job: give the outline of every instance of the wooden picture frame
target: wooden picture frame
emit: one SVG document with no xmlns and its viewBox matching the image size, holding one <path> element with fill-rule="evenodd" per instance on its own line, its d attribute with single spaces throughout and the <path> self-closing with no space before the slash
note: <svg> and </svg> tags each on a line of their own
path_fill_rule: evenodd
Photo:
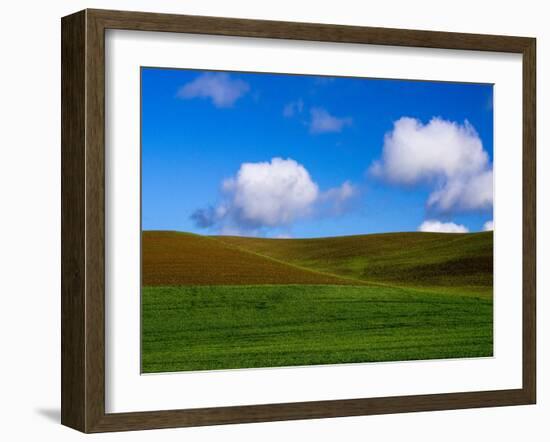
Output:
<svg viewBox="0 0 550 442">
<path fill-rule="evenodd" d="M 130 430 L 365 415 L 530 404 L 536 401 L 536 312 L 535 301 L 536 279 L 536 42 L 533 38 L 315 24 L 99 10 L 85 10 L 62 18 L 62 369 L 62 424 L 87 433 Z M 518 389 L 306 402 L 109 414 L 105 412 L 105 112 L 105 29 L 154 31 L 297 40 L 516 53 L 523 56 L 523 374 L 523 386 Z"/>
</svg>

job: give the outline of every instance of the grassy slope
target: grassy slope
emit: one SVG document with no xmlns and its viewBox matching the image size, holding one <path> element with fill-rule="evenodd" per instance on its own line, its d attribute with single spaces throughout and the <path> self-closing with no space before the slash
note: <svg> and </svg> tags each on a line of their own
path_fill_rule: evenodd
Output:
<svg viewBox="0 0 550 442">
<path fill-rule="evenodd" d="M 263 285 L 247 286 L 145 287 L 143 291 L 143 317 L 142 368 L 144 372 L 155 372 L 305 365 L 487 356 L 492 356 L 492 299 L 452 295 L 386 287 L 358 286 L 309 286 Z"/>
<path fill-rule="evenodd" d="M 252 252 L 243 250 L 210 237 L 184 233 L 161 231 L 145 231 L 142 237 L 142 285 L 147 286 L 195 285 L 233 285 L 268 284 L 357 284 L 357 281 L 345 279 L 336 275 L 324 274 L 317 271 L 306 269 Z"/>
<path fill-rule="evenodd" d="M 359 284 L 373 282 L 394 285 L 429 287 L 472 287 L 491 290 L 493 269 L 493 232 L 466 234 L 446 234 L 413 232 L 312 239 L 275 239 L 236 237 L 209 237 L 185 233 L 146 231 L 143 235 L 143 285 L 150 286 L 184 285 L 281 284 Z"/>
<path fill-rule="evenodd" d="M 217 237 L 221 242 L 305 267 L 363 281 L 371 281 L 410 286 L 471 287 L 491 290 L 493 269 L 493 232 L 487 232 L 468 234 L 450 234 L 411 232 L 327 238 L 290 240 L 236 237 Z"/>
</svg>

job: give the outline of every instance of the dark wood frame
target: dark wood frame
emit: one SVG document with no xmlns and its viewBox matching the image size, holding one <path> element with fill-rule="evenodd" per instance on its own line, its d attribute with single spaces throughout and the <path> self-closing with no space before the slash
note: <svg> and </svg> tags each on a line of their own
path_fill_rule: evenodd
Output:
<svg viewBox="0 0 550 442">
<path fill-rule="evenodd" d="M 99 10 L 85 10 L 62 18 L 62 339 L 62 397 L 61 420 L 63 424 L 84 432 L 99 432 L 347 416 L 528 404 L 536 402 L 536 130 L 536 40 L 532 38 L 300 23 Z M 334 42 L 518 53 L 523 55 L 523 385 L 520 389 L 292 403 L 108 414 L 105 410 L 105 306 L 104 302 L 105 198 L 105 81 L 105 29 L 119 29 Z"/>
</svg>

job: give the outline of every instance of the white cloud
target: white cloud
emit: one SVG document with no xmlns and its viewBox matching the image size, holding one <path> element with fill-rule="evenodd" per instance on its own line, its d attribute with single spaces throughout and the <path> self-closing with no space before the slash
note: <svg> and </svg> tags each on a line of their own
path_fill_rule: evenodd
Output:
<svg viewBox="0 0 550 442">
<path fill-rule="evenodd" d="M 308 214 L 319 193 L 318 185 L 313 182 L 307 170 L 295 161 L 290 159 L 273 158 L 270 162 L 250 163 L 242 164 L 236 176 L 223 182 L 224 193 L 229 194 L 232 208 L 238 212 L 240 219 L 253 225 L 271 226 L 286 225 Z"/>
<path fill-rule="evenodd" d="M 414 184 L 426 179 L 442 176 L 451 177 L 484 170 L 488 163 L 488 155 L 483 149 L 482 143 L 474 129 L 468 122 L 462 125 L 437 118 L 433 118 L 428 124 L 424 125 L 417 119 L 403 117 L 394 123 L 393 131 L 385 135 L 382 160 L 375 165 L 376 173 L 382 174 L 391 182 L 402 184 Z"/>
<path fill-rule="evenodd" d="M 359 191 L 357 187 L 352 184 L 349 179 L 337 187 L 331 188 L 326 191 L 321 193 L 319 197 L 319 201 L 323 206 L 324 213 L 335 215 L 341 214 L 349 208 L 349 204 L 355 197 L 359 195 Z"/>
<path fill-rule="evenodd" d="M 483 231 L 493 231 L 494 229 L 494 224 L 493 220 L 492 220 L 485 222 L 483 226 Z"/>
<path fill-rule="evenodd" d="M 222 201 L 218 206 L 195 210 L 191 217 L 199 228 L 217 227 L 222 233 L 231 232 L 245 232 L 249 234 L 258 234 L 263 229 L 289 228 L 295 221 L 314 215 L 322 215 L 325 210 L 327 214 L 338 214 L 346 202 L 356 194 L 356 188 L 347 180 L 341 186 L 321 192 L 305 167 L 292 159 L 273 158 L 268 162 L 242 163 L 236 175 L 223 181 L 221 186 Z"/>
<path fill-rule="evenodd" d="M 227 73 L 205 73 L 185 85 L 179 89 L 177 96 L 184 99 L 199 98 L 210 98 L 215 106 L 220 108 L 231 107 L 236 101 L 250 90 L 249 85 L 243 80 L 231 78 Z"/>
<path fill-rule="evenodd" d="M 332 132 L 340 132 L 343 128 L 352 124 L 352 119 L 348 117 L 341 118 L 333 116 L 325 109 L 316 107 L 310 110 L 311 119 L 309 124 L 310 132 L 314 134 Z"/>
<path fill-rule="evenodd" d="M 436 190 L 429 196 L 428 203 L 428 207 L 434 207 L 444 212 L 449 212 L 455 210 L 465 211 L 483 209 L 491 209 L 493 205 L 493 170 L 487 170 L 474 175 L 463 177 L 458 176 L 447 180 L 440 188 Z"/>
<path fill-rule="evenodd" d="M 354 187 L 348 179 L 341 186 L 334 188 L 330 189 L 323 194 L 328 199 L 333 199 L 339 201 L 345 201 L 349 199 L 355 195 L 358 190 Z"/>
<path fill-rule="evenodd" d="M 427 202 L 428 206 L 443 212 L 486 209 L 492 208 L 493 200 L 493 173 L 489 158 L 476 131 L 470 123 L 460 124 L 434 117 L 426 126 L 414 118 L 403 117 L 394 123 L 393 131 L 385 135 L 382 158 L 372 164 L 369 172 L 394 184 L 412 185 L 424 182 L 430 183 L 435 187 Z"/>
<path fill-rule="evenodd" d="M 452 222 L 441 222 L 437 220 L 426 220 L 418 227 L 418 231 L 425 232 L 455 233 L 468 233 L 469 229 L 463 225 L 456 224 Z"/>
<path fill-rule="evenodd" d="M 272 238 L 279 239 L 291 239 L 292 237 L 292 235 L 288 233 L 281 233 L 276 235 Z"/>
<path fill-rule="evenodd" d="M 286 104 L 283 109 L 283 116 L 287 118 L 292 118 L 295 114 L 299 114 L 303 112 L 304 107 L 304 103 L 302 99 L 300 99 Z"/>
</svg>

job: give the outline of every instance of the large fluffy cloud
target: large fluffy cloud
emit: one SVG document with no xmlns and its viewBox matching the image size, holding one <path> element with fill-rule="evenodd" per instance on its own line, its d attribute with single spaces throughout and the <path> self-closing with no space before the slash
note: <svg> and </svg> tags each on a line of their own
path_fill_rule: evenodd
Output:
<svg viewBox="0 0 550 442">
<path fill-rule="evenodd" d="M 248 92 L 250 88 L 248 84 L 244 81 L 239 79 L 235 79 L 224 73 L 206 73 L 199 76 L 194 80 L 186 84 L 180 88 L 177 94 L 179 98 L 187 99 L 196 98 L 207 98 L 211 99 L 214 105 L 221 108 L 230 107 L 242 96 Z"/>
<path fill-rule="evenodd" d="M 383 178 L 392 184 L 409 185 L 429 182 L 434 188 L 427 202 L 429 207 L 444 212 L 491 209 L 493 202 L 493 173 L 489 158 L 475 129 L 467 121 L 463 124 L 436 118 L 425 124 L 413 118 L 403 117 L 395 122 L 392 131 L 385 135 L 382 157 L 373 163 L 370 170 L 373 175 Z"/>
<path fill-rule="evenodd" d="M 216 206 L 195 211 L 192 218 L 199 227 L 217 227 L 220 232 L 234 231 L 252 233 L 265 228 L 288 228 L 297 220 L 310 216 L 317 210 L 319 205 L 330 205 L 335 211 L 339 211 L 344 203 L 356 194 L 355 186 L 346 181 L 339 187 L 322 192 L 305 167 L 292 159 L 273 158 L 268 162 L 242 163 L 236 175 L 223 181 L 221 188 L 222 194 L 222 202 Z"/>
<path fill-rule="evenodd" d="M 307 170 L 295 161 L 290 159 L 273 158 L 270 162 L 250 163 L 242 164 L 236 176 L 223 182 L 223 191 L 230 196 L 230 202 L 232 209 L 238 211 L 239 218 L 248 223 L 269 226 L 286 225 L 301 217 L 307 215 L 313 203 L 320 193 L 317 184 L 313 182 Z"/>
<path fill-rule="evenodd" d="M 331 115 L 326 109 L 315 107 L 310 110 L 311 121 L 310 119 L 309 128 L 311 133 L 316 134 L 330 132 L 341 132 L 343 128 L 352 124 L 352 119 L 348 117 L 338 117 Z"/>
<path fill-rule="evenodd" d="M 463 225 L 456 224 L 452 222 L 443 222 L 436 220 L 426 220 L 418 227 L 418 231 L 425 232 L 455 233 L 467 233 L 469 232 L 468 228 Z"/>
</svg>

